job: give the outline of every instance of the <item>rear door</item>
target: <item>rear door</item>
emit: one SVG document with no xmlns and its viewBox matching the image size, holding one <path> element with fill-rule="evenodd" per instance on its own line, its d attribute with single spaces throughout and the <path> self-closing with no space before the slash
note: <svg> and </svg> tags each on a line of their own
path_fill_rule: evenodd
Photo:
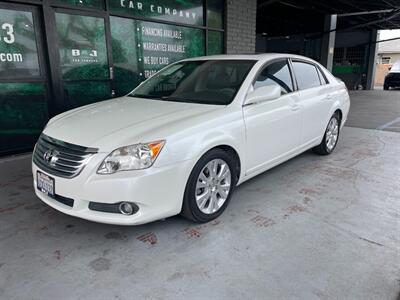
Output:
<svg viewBox="0 0 400 300">
<path fill-rule="evenodd" d="M 296 80 L 298 91 L 297 93 L 302 112 L 302 123 L 301 144 L 303 145 L 313 144 L 322 138 L 330 116 L 329 115 L 334 96 L 331 93 L 331 88 L 326 79 L 317 66 L 311 62 L 299 60 L 292 60 L 292 66 Z"/>
</svg>

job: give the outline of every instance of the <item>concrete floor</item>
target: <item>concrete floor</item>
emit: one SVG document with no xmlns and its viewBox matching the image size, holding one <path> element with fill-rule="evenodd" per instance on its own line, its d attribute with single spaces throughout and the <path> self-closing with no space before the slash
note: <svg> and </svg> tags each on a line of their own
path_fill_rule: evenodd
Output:
<svg viewBox="0 0 400 300">
<path fill-rule="evenodd" d="M 387 91 L 380 90 L 368 91 L 350 91 L 351 99 L 351 108 L 349 117 L 346 125 L 348 126 L 389 131 L 400 132 L 400 89 L 394 89 Z"/>
<path fill-rule="evenodd" d="M 0 160 L 0 299 L 397 299 L 400 289 L 400 133 L 345 127 L 335 153 L 325 158 L 308 152 L 245 183 L 239 187 L 225 213 L 216 221 L 203 225 L 197 225 L 178 217 L 136 227 L 120 227 L 93 223 L 64 215 L 42 204 L 34 195 L 31 187 L 30 156 Z"/>
</svg>

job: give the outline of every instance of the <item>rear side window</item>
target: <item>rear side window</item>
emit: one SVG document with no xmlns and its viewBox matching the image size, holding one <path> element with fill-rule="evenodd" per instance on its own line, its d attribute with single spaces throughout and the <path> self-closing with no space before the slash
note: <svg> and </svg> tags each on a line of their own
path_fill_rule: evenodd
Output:
<svg viewBox="0 0 400 300">
<path fill-rule="evenodd" d="M 320 78 L 318 74 L 317 69 L 313 64 L 295 61 L 293 63 L 293 67 L 294 71 L 297 81 L 299 90 L 302 90 L 315 87 L 321 85 Z"/>
<path fill-rule="evenodd" d="M 287 61 L 285 59 L 280 61 L 274 62 L 265 67 L 258 76 L 254 84 L 254 89 L 264 86 L 276 84 L 281 87 L 282 94 L 286 94 L 293 91 L 293 85 L 291 76 Z"/>
</svg>

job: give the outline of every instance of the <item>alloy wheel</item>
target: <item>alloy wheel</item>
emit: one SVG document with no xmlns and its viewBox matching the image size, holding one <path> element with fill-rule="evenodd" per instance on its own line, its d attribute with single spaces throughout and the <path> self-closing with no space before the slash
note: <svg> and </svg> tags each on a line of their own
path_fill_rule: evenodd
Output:
<svg viewBox="0 0 400 300">
<path fill-rule="evenodd" d="M 213 159 L 206 164 L 201 171 L 196 182 L 195 197 L 197 206 L 201 212 L 208 214 L 212 214 L 218 211 L 224 204 L 230 192 L 232 178 L 229 166 L 223 159 Z"/>
<path fill-rule="evenodd" d="M 330 121 L 327 128 L 326 137 L 326 146 L 329 151 L 332 151 L 334 148 L 337 142 L 339 133 L 339 123 L 337 119 L 338 118 L 333 117 Z"/>
</svg>

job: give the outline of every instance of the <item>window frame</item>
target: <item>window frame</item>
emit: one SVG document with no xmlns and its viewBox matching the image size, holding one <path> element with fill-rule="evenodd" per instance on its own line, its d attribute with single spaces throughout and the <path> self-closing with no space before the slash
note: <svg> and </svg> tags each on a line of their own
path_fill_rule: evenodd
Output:
<svg viewBox="0 0 400 300">
<path fill-rule="evenodd" d="M 285 94 L 282 94 L 281 97 L 287 95 L 291 94 L 297 91 L 297 83 L 294 76 L 293 69 L 291 68 L 290 59 L 289 57 L 283 57 L 281 58 L 277 58 L 270 60 L 262 65 L 257 72 L 254 77 L 251 83 L 251 85 L 254 90 L 254 85 L 261 73 L 269 66 L 274 63 L 282 61 L 286 61 L 287 66 L 288 68 L 292 83 L 292 91 Z M 280 84 L 278 85 L 282 87 Z"/>
</svg>

